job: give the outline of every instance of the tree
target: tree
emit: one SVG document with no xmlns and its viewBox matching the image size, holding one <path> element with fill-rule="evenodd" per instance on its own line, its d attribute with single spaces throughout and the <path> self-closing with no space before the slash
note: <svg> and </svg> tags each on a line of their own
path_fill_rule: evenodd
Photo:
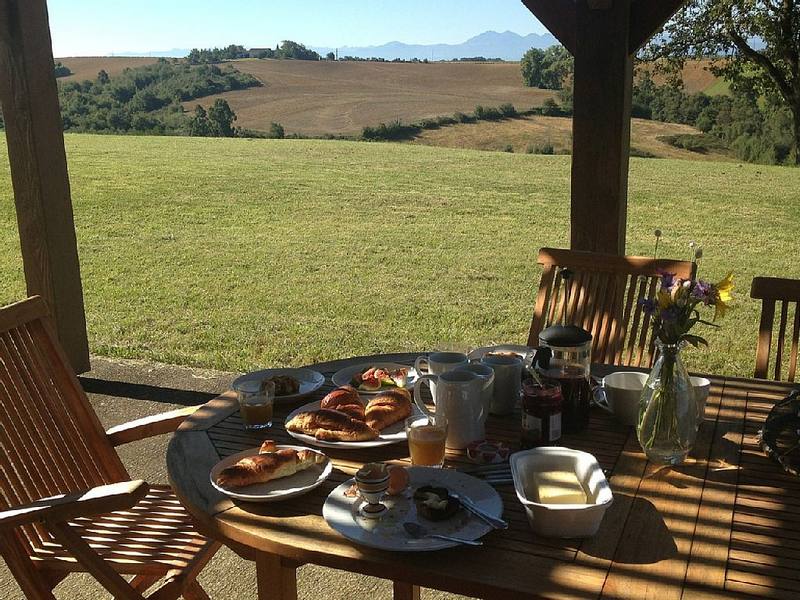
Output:
<svg viewBox="0 0 800 600">
<path fill-rule="evenodd" d="M 208 111 L 208 119 L 212 135 L 222 137 L 233 137 L 235 134 L 235 129 L 233 123 L 237 118 L 233 110 L 232 110 L 225 99 L 217 98 Z"/>
<path fill-rule="evenodd" d="M 795 0 L 692 0 L 674 16 L 661 33 L 644 49 L 643 58 L 650 60 L 660 59 L 659 67 L 676 74 L 688 58 L 713 58 L 711 72 L 730 81 L 735 92 L 749 93 L 765 98 L 767 102 L 777 108 L 787 107 L 791 113 L 795 164 L 800 165 L 800 3 Z"/>
<path fill-rule="evenodd" d="M 285 136 L 285 131 L 283 126 L 275 122 L 271 122 L 267 137 L 274 139 L 283 139 Z"/>
<path fill-rule="evenodd" d="M 329 61 L 335 61 L 336 59 L 334 52 L 328 52 L 326 55 L 326 60 Z"/>
<path fill-rule="evenodd" d="M 98 72 L 97 79 L 98 84 L 104 85 L 109 83 L 110 79 L 110 78 L 107 72 L 103 69 L 102 69 Z"/>
<path fill-rule="evenodd" d="M 554 45 L 544 50 L 536 48 L 532 48 L 526 52 L 521 61 L 522 75 L 525 86 L 557 90 L 561 89 L 567 76 L 573 72 L 573 59 L 569 52 L 561 45 Z"/>
<path fill-rule="evenodd" d="M 207 137 L 211 136 L 211 126 L 208 117 L 207 111 L 200 105 L 196 105 L 194 114 L 189 123 L 189 132 L 190 136 Z"/>
<path fill-rule="evenodd" d="M 54 63 L 54 74 L 56 78 L 68 76 L 72 74 L 72 72 L 69 68 L 59 61 Z"/>
</svg>

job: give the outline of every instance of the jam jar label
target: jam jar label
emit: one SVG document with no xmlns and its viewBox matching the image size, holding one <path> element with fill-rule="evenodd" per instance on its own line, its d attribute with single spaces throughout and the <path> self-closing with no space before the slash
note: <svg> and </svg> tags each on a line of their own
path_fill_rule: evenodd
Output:
<svg viewBox="0 0 800 600">
<path fill-rule="evenodd" d="M 549 441 L 551 442 L 559 440 L 561 437 L 561 413 L 559 412 L 550 415 L 549 420 Z"/>
</svg>

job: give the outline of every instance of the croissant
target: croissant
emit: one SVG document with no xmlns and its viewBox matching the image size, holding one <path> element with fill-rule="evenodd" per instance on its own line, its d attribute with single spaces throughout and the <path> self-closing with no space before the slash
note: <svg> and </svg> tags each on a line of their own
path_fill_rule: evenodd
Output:
<svg viewBox="0 0 800 600">
<path fill-rule="evenodd" d="M 360 397 L 356 389 L 349 385 L 337 388 L 328 394 L 320 401 L 320 409 L 331 409 L 343 412 L 352 418 L 363 421 L 365 418 L 364 406 L 361 402 Z"/>
<path fill-rule="evenodd" d="M 275 452 L 260 453 L 260 454 L 242 459 L 233 465 L 222 470 L 217 478 L 217 484 L 229 488 L 238 488 L 261 483 L 265 483 L 275 479 L 289 476 L 325 461 L 326 457 L 320 453 L 309 450 L 282 449 Z"/>
<path fill-rule="evenodd" d="M 340 411 L 329 409 L 320 409 L 319 411 L 305 412 L 299 413 L 286 424 L 286 430 L 315 436 L 318 440 L 329 441 L 364 441 L 377 439 L 379 435 L 378 431 L 370 427 L 363 421 L 355 419 Z"/>
<path fill-rule="evenodd" d="M 385 391 L 375 396 L 367 405 L 365 410 L 366 422 L 368 426 L 377 430 L 382 430 L 389 426 L 410 416 L 412 411 L 411 402 L 411 395 L 407 389 L 400 388 Z"/>
</svg>

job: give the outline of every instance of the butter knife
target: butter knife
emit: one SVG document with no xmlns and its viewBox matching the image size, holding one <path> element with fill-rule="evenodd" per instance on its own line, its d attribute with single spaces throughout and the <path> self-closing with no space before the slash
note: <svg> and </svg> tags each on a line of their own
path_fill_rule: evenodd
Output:
<svg viewBox="0 0 800 600">
<path fill-rule="evenodd" d="M 468 510 L 480 518 L 493 528 L 496 529 L 508 529 L 508 523 L 502 519 L 492 516 L 484 511 L 468 498 L 457 493 L 450 492 L 450 495 L 455 498 Z"/>
</svg>

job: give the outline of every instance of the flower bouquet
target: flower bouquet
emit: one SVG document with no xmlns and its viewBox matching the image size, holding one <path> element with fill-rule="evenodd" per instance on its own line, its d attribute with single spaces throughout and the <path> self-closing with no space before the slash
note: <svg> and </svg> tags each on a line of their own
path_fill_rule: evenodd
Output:
<svg viewBox="0 0 800 600">
<path fill-rule="evenodd" d="M 662 273 L 658 292 L 655 298 L 641 300 L 642 311 L 650 317 L 658 356 L 641 396 L 637 433 L 641 447 L 650 459 L 664 464 L 678 464 L 686 458 L 694 443 L 698 428 L 697 406 L 688 374 L 681 360 L 680 350 L 688 344 L 695 346 L 708 345 L 706 339 L 691 332 L 696 324 L 717 326 L 714 322 L 704 319 L 701 314 L 702 309 L 714 307 L 713 321 L 723 317 L 731 299 L 734 278 L 730 273 L 720 282 L 712 283 L 699 279 L 682 280 L 671 273 Z"/>
</svg>

